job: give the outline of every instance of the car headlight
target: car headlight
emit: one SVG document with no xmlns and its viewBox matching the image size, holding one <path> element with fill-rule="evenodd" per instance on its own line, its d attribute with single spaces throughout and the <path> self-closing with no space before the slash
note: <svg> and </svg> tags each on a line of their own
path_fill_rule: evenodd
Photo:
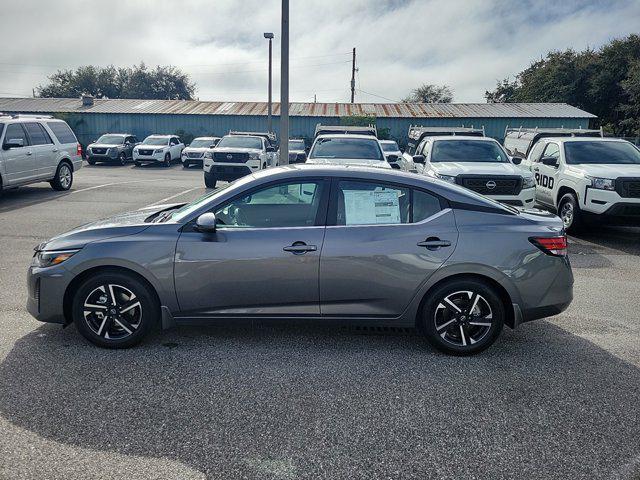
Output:
<svg viewBox="0 0 640 480">
<path fill-rule="evenodd" d="M 156 154 L 165 152 L 164 151 L 164 149 L 156 149 L 154 152 Z"/>
<path fill-rule="evenodd" d="M 456 178 L 455 176 L 445 175 L 437 173 L 434 173 L 435 177 L 450 183 L 456 184 Z"/>
<path fill-rule="evenodd" d="M 108 152 L 109 156 L 114 157 L 116 157 L 118 154 L 118 152 L 116 148 L 110 148 Z"/>
<path fill-rule="evenodd" d="M 588 177 L 591 181 L 591 187 L 596 189 L 607 190 L 611 191 L 615 190 L 615 180 L 606 178 L 594 177 Z"/>
<path fill-rule="evenodd" d="M 213 159 L 213 152 L 209 151 L 208 151 L 204 153 L 204 158 L 209 159 Z"/>
<path fill-rule="evenodd" d="M 260 154 L 256 153 L 249 153 L 249 159 L 252 160 L 258 160 L 260 158 Z"/>
<path fill-rule="evenodd" d="M 36 251 L 36 252 L 33 258 L 32 265 L 38 267 L 43 268 L 52 266 L 60 264 L 67 260 L 80 250 L 76 250 L 54 251 Z"/>
<path fill-rule="evenodd" d="M 533 188 L 536 186 L 534 177 L 523 177 L 523 189 Z"/>
</svg>

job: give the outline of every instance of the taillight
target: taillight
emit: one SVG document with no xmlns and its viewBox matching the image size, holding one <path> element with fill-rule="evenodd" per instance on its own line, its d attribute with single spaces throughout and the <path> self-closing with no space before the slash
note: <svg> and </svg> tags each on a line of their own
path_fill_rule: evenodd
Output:
<svg viewBox="0 0 640 480">
<path fill-rule="evenodd" d="M 529 240 L 540 249 L 545 253 L 550 255 L 557 256 L 567 256 L 567 238 L 565 234 L 561 236 L 551 237 L 531 237 Z"/>
<path fill-rule="evenodd" d="M 77 143 L 77 154 L 78 156 L 82 156 L 82 147 L 80 143 Z"/>
</svg>

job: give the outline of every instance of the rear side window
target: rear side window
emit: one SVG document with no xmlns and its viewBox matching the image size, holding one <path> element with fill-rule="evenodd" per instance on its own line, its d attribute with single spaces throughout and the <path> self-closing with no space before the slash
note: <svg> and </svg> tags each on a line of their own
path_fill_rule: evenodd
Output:
<svg viewBox="0 0 640 480">
<path fill-rule="evenodd" d="M 414 190 L 412 203 L 413 211 L 413 217 L 412 221 L 415 223 L 424 220 L 437 213 L 441 210 L 441 206 L 439 198 L 426 192 L 418 190 Z"/>
<path fill-rule="evenodd" d="M 410 190 L 407 188 L 371 182 L 340 181 L 338 189 L 336 225 L 360 225 L 397 224 L 410 223 Z"/>
<path fill-rule="evenodd" d="M 53 143 L 49 135 L 42 126 L 38 123 L 25 123 L 24 126 L 31 140 L 31 145 L 44 145 Z"/>
<path fill-rule="evenodd" d="M 59 143 L 64 144 L 77 143 L 76 136 L 67 124 L 63 122 L 47 122 L 47 125 L 53 133 L 57 139 Z"/>
<path fill-rule="evenodd" d="M 14 140 L 22 140 L 24 146 L 30 145 L 26 133 L 23 128 L 21 124 L 17 123 L 7 125 L 7 127 L 4 142 L 6 144 Z"/>
</svg>

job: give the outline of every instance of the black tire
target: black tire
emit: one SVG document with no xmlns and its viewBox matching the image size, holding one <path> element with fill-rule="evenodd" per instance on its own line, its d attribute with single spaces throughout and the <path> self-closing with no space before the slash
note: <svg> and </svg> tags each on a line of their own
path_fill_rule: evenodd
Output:
<svg viewBox="0 0 640 480">
<path fill-rule="evenodd" d="M 135 161 L 135 167 L 141 167 L 142 165 L 142 163 L 137 161 Z"/>
<path fill-rule="evenodd" d="M 59 164 L 54 178 L 49 182 L 52 188 L 57 191 L 67 191 L 71 188 L 73 181 L 73 169 L 70 163 L 64 161 Z"/>
<path fill-rule="evenodd" d="M 119 163 L 122 167 L 123 166 L 127 163 L 127 159 L 126 154 L 125 152 L 121 152 L 119 156 Z"/>
<path fill-rule="evenodd" d="M 163 166 L 167 168 L 171 166 L 171 155 L 170 153 L 166 153 L 164 157 L 164 159 Z"/>
<path fill-rule="evenodd" d="M 132 275 L 118 272 L 103 272 L 90 277 L 83 282 L 76 291 L 72 301 L 72 314 L 73 320 L 80 333 L 93 344 L 105 348 L 127 348 L 139 344 L 155 325 L 159 325 L 160 319 L 160 309 L 154 293 L 147 285 Z M 115 307 L 111 291 L 115 297 Z M 125 313 L 116 313 L 121 309 Z M 93 306 L 88 309 L 87 305 Z"/>
<path fill-rule="evenodd" d="M 95 160 L 89 159 L 87 161 L 89 165 L 94 165 L 96 164 Z"/>
<path fill-rule="evenodd" d="M 217 179 L 214 174 L 211 174 L 207 172 L 204 172 L 204 178 L 205 186 L 208 188 L 216 188 L 217 180 Z"/>
<path fill-rule="evenodd" d="M 569 233 L 575 233 L 580 231 L 584 225 L 582 215 L 577 198 L 574 193 L 568 193 L 562 196 L 558 204 L 558 214 L 563 222 L 565 230 Z"/>
<path fill-rule="evenodd" d="M 182 165 L 184 169 L 188 169 L 190 166 L 191 165 L 187 162 L 182 162 Z"/>
<path fill-rule="evenodd" d="M 504 326 L 505 308 L 501 298 L 492 286 L 482 281 L 473 279 L 453 279 L 444 283 L 428 294 L 428 299 L 423 307 L 419 325 L 430 343 L 437 349 L 443 352 L 456 355 L 470 355 L 478 353 L 491 346 L 499 336 Z"/>
</svg>

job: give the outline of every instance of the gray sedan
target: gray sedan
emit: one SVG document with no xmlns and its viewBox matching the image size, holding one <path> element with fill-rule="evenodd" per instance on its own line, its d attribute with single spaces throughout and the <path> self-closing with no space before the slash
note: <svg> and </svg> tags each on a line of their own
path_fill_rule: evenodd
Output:
<svg viewBox="0 0 640 480">
<path fill-rule="evenodd" d="M 519 211 L 449 183 L 393 170 L 359 167 L 298 165 L 270 169 L 244 177 L 189 204 L 147 208 L 83 226 L 38 245 L 28 276 L 28 311 L 39 320 L 67 324 L 74 322 L 82 335 L 99 346 L 115 348 L 134 346 L 154 327 L 212 322 L 216 319 L 289 318 L 323 321 L 327 320 L 379 326 L 417 327 L 436 348 L 454 354 L 474 354 L 493 344 L 505 324 L 513 329 L 523 322 L 561 313 L 571 302 L 573 279 L 561 220 L 542 211 Z"/>
</svg>

